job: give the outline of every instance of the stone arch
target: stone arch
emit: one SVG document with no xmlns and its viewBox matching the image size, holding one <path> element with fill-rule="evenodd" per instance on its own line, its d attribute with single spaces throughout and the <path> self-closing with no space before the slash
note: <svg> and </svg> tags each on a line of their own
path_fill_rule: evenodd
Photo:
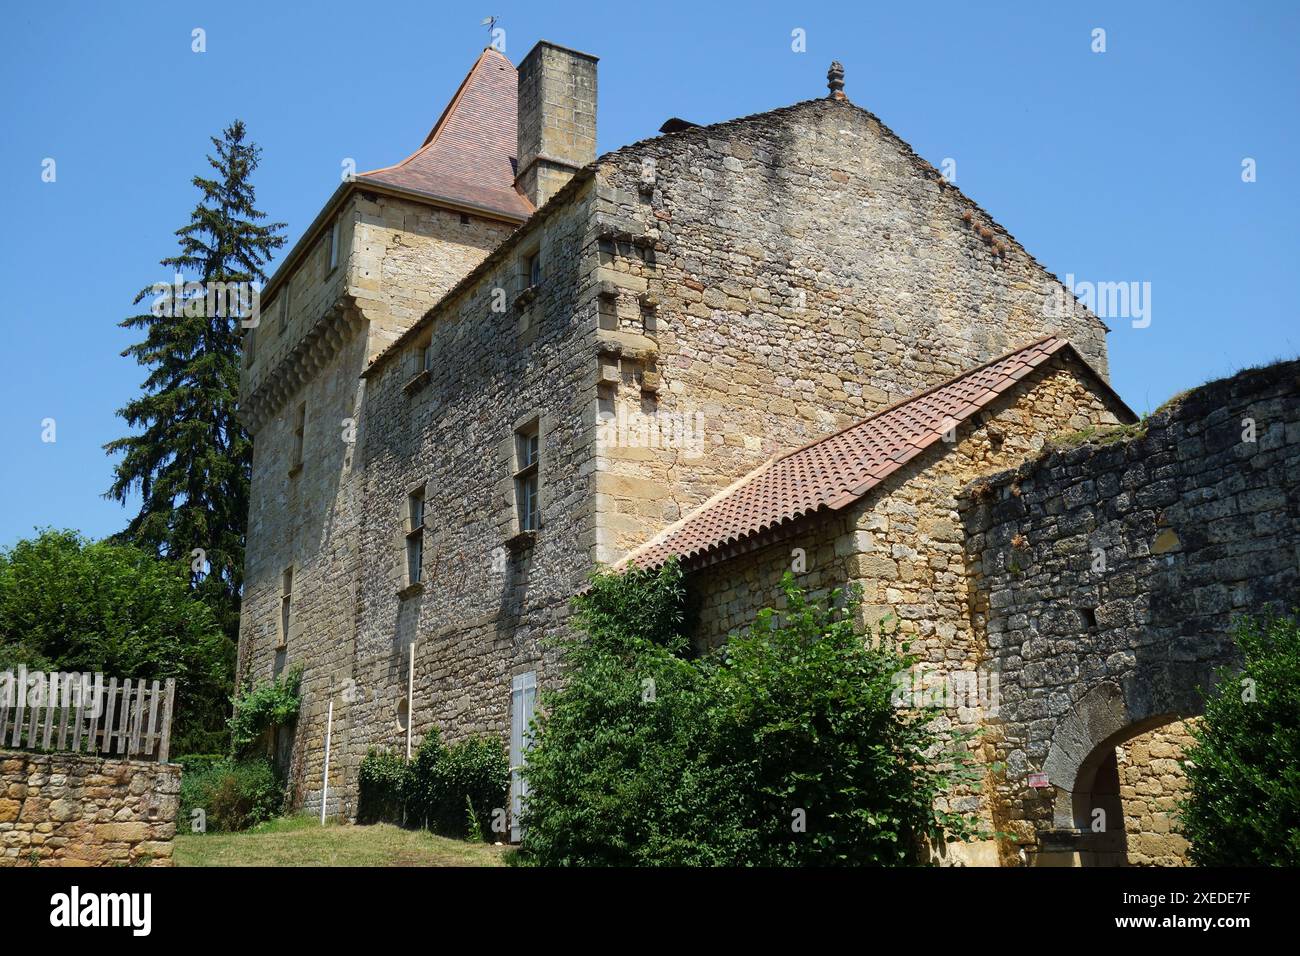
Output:
<svg viewBox="0 0 1300 956">
<path fill-rule="evenodd" d="M 1213 676 L 1204 665 L 1167 664 L 1132 675 L 1119 684 L 1110 680 L 1093 686 L 1057 724 L 1043 769 L 1055 790 L 1052 821 L 1054 834 L 1075 834 L 1068 842 L 1082 863 L 1103 861 L 1122 862 L 1126 848 L 1123 826 L 1124 814 L 1115 770 L 1116 748 L 1156 728 L 1203 713 L 1203 694 Z M 1106 810 L 1111 823 L 1105 835 L 1092 834 L 1093 813 L 1099 807 Z"/>
</svg>

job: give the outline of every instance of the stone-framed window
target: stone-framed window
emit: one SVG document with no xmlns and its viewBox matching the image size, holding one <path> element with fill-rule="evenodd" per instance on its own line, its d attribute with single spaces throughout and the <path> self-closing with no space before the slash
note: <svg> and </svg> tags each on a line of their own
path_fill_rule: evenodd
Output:
<svg viewBox="0 0 1300 956">
<path fill-rule="evenodd" d="M 544 526 L 551 491 L 546 481 L 545 472 L 553 422 L 549 413 L 535 408 L 517 417 L 498 441 L 496 455 L 499 477 L 495 485 L 494 512 L 501 539 L 509 550 L 519 552 L 529 549 Z"/>
<path fill-rule="evenodd" d="M 287 332 L 290 319 L 291 293 L 293 276 L 291 275 L 286 278 L 278 296 L 278 305 L 276 315 L 275 328 L 276 334 L 283 334 Z"/>
<path fill-rule="evenodd" d="M 293 599 L 294 569 L 292 565 L 283 570 L 280 600 L 280 611 L 277 629 L 277 650 L 284 650 L 287 646 L 292 629 L 295 622 L 294 616 Z"/>
<path fill-rule="evenodd" d="M 292 455 L 289 474 L 293 476 L 298 474 L 302 469 L 304 460 L 305 444 L 306 402 L 299 404 L 295 414 Z"/>
<path fill-rule="evenodd" d="M 534 419 L 515 431 L 514 485 L 517 527 L 520 532 L 536 532 L 540 526 L 540 462 L 541 456 L 539 419 Z"/>
<path fill-rule="evenodd" d="M 256 327 L 249 327 L 245 329 L 243 337 L 243 347 L 244 367 L 249 368 L 254 364 L 255 358 L 255 348 L 256 342 L 255 337 Z"/>
<path fill-rule="evenodd" d="M 405 586 L 410 587 L 422 584 L 422 576 L 424 552 L 425 500 L 425 490 L 423 485 L 410 492 L 407 499 L 406 516 L 406 529 L 404 539 L 405 567 L 406 569 Z"/>
<path fill-rule="evenodd" d="M 325 273 L 326 277 L 331 274 L 337 269 L 339 262 L 340 217 L 336 216 L 333 220 L 326 239 Z"/>
</svg>

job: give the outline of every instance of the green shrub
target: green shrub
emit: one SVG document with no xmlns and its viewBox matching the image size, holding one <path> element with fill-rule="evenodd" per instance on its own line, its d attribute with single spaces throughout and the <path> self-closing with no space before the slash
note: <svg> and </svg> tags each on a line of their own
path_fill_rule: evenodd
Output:
<svg viewBox="0 0 1300 956">
<path fill-rule="evenodd" d="M 493 811 L 505 808 L 509 776 L 508 758 L 502 744 L 495 739 L 475 737 L 449 747 L 444 746 L 436 728 L 427 734 L 410 764 L 394 753 L 370 750 L 359 771 L 358 820 L 367 823 L 383 821 L 424 827 L 447 836 L 476 838 L 491 831 Z"/>
<path fill-rule="evenodd" d="M 438 731 L 434 729 L 427 734 L 409 767 L 403 789 L 404 805 L 408 822 L 447 836 L 464 837 L 473 832 L 467 821 L 467 804 L 472 806 L 481 832 L 489 832 L 493 809 L 504 808 L 507 797 L 509 766 L 505 749 L 498 740 L 475 737 L 449 747 L 443 745 Z"/>
<path fill-rule="evenodd" d="M 429 813 L 430 826 L 439 833 L 460 837 L 482 838 L 482 834 L 491 832 L 493 812 L 506 807 L 509 777 L 508 755 L 499 740 L 482 737 L 472 737 L 446 749 L 436 771 L 438 800 Z M 470 813 L 476 822 L 476 826 L 470 823 Z"/>
<path fill-rule="evenodd" d="M 1191 730 L 1195 742 L 1184 755 L 1190 792 L 1180 807 L 1182 832 L 1190 842 L 1189 855 L 1200 866 L 1300 866 L 1300 625 L 1295 617 L 1239 619 L 1235 638 L 1244 658 L 1241 670 L 1221 670 L 1216 689 L 1207 702 L 1204 718 Z"/>
<path fill-rule="evenodd" d="M 196 774 L 207 770 L 217 764 L 229 759 L 226 755 L 217 753 L 189 754 L 171 758 L 171 762 L 176 763 L 182 766 L 186 774 Z"/>
<path fill-rule="evenodd" d="M 405 760 L 396 753 L 371 749 L 360 765 L 358 780 L 358 822 L 365 824 L 380 822 L 404 823 L 403 807 L 404 791 L 406 786 L 407 766 Z"/>
<path fill-rule="evenodd" d="M 237 761 L 225 758 L 193 773 L 186 772 L 182 777 L 178 831 L 187 833 L 194 809 L 204 810 L 206 831 L 236 831 L 246 829 L 278 815 L 283 808 L 284 790 L 270 763 L 262 758 Z"/>
<path fill-rule="evenodd" d="M 966 758 L 947 757 L 954 766 L 936 766 L 933 754 L 944 752 L 927 716 L 893 707 L 894 675 L 911 664 L 911 658 L 869 645 L 854 627 L 856 603 L 836 592 L 827 606 L 807 599 L 788 575 L 783 583 L 786 610 L 761 612 L 751 629 L 714 654 L 691 660 L 681 631 L 681 574 L 672 563 L 659 571 L 599 576 L 575 602 L 576 620 L 587 636 L 563 641 L 566 685 L 547 697 L 524 772 L 531 791 L 523 813 L 524 849 L 529 861 L 545 865 L 791 865 L 898 864 L 916 861 L 924 841 L 973 835 L 969 817 L 936 813 L 934 799 L 967 773 Z"/>
</svg>

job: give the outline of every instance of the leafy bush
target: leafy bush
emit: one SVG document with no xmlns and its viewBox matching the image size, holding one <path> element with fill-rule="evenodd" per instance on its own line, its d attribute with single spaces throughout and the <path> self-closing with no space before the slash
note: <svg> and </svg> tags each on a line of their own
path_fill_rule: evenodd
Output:
<svg viewBox="0 0 1300 956">
<path fill-rule="evenodd" d="M 284 790 L 270 763 L 264 759 L 234 760 L 225 757 L 207 767 L 182 776 L 178 829 L 185 833 L 193 810 L 200 809 L 206 814 L 206 831 L 234 831 L 246 829 L 278 815 L 284 804 Z"/>
<path fill-rule="evenodd" d="M 1200 866 L 1300 866 L 1300 623 L 1293 617 L 1239 620 L 1235 637 L 1244 659 L 1241 671 L 1222 670 L 1202 720 L 1191 730 L 1196 743 L 1184 754 L 1190 794 L 1180 807 L 1182 831 L 1190 842 L 1189 855 Z"/>
<path fill-rule="evenodd" d="M 91 671 L 118 677 L 178 680 L 172 746 L 175 752 L 199 752 L 223 747 L 235 653 L 211 611 L 190 588 L 188 563 L 164 561 L 135 547 L 108 542 L 92 542 L 72 531 L 47 530 L 0 551 L 0 669 L 18 665 L 69 672 Z"/>
<path fill-rule="evenodd" d="M 509 777 L 508 755 L 500 741 L 482 737 L 473 737 L 447 748 L 435 770 L 436 785 L 429 789 L 436 794 L 436 800 L 427 809 L 430 827 L 443 835 L 470 837 L 491 832 L 493 812 L 506 806 Z M 471 823 L 471 814 L 476 824 Z"/>
<path fill-rule="evenodd" d="M 935 812 L 934 801 L 965 769 L 955 756 L 950 767 L 936 766 L 933 755 L 942 749 L 927 717 L 893 707 L 894 675 L 912 660 L 890 650 L 871 647 L 854 628 L 855 602 L 836 591 L 828 606 L 806 599 L 788 574 L 783 584 L 787 610 L 761 612 L 752 628 L 716 653 L 690 661 L 681 629 L 681 572 L 671 563 L 658 571 L 596 576 L 590 589 L 575 600 L 576 621 L 586 636 L 562 642 L 567 683 L 547 698 L 524 772 L 531 790 L 523 815 L 524 849 L 530 861 L 544 865 L 787 865 L 896 864 L 914 861 L 924 841 L 972 835 L 972 820 Z"/>
<path fill-rule="evenodd" d="M 223 754 L 188 754 L 171 758 L 171 762 L 181 765 L 186 774 L 195 774 L 208 770 L 213 766 L 229 758 Z"/>
<path fill-rule="evenodd" d="M 274 678 L 255 687 L 248 685 L 232 700 L 233 710 L 229 723 L 232 751 L 235 756 L 245 756 L 251 753 L 262 738 L 265 731 L 286 725 L 295 719 L 299 710 L 302 667 L 298 666 L 282 679 Z"/>
<path fill-rule="evenodd" d="M 447 836 L 464 837 L 491 832 L 493 811 L 505 807 L 509 777 L 508 756 L 498 740 L 475 737 L 446 748 L 436 729 L 429 732 L 409 765 L 397 754 L 371 750 L 360 767 L 358 817 L 361 822 L 394 822 L 422 826 Z"/>
<path fill-rule="evenodd" d="M 396 753 L 371 749 L 360 765 L 358 781 L 358 822 L 365 824 L 380 822 L 402 823 L 404 818 L 403 807 L 403 792 L 406 785 L 407 767 L 405 760 Z"/>
</svg>

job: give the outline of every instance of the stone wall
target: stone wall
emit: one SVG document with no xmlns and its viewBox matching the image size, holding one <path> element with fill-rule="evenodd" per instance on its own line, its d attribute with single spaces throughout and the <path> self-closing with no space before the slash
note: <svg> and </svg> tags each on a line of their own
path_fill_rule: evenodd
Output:
<svg viewBox="0 0 1300 956">
<path fill-rule="evenodd" d="M 1187 721 L 1175 721 L 1144 733 L 1116 748 L 1119 791 L 1124 815 L 1126 863 L 1137 866 L 1184 866 L 1189 864 L 1187 857 L 1188 842 L 1179 832 L 1177 805 L 1187 794 L 1187 779 L 1182 764 L 1183 755 L 1192 742 L 1190 728 L 1195 718 Z"/>
<path fill-rule="evenodd" d="M 768 113 L 646 140 L 602 157 L 598 170 L 603 214 L 627 236 L 610 242 L 601 259 L 612 287 L 603 326 L 642 333 L 644 356 L 629 355 L 605 377 L 602 411 L 702 418 L 703 454 L 673 448 L 632 450 L 602 468 L 602 560 L 612 562 L 779 451 L 794 448 L 1051 332 L 1065 336 L 1103 377 L 1107 374 L 1105 326 L 1081 306 L 1057 316 L 1050 305 L 1060 284 L 1006 232 L 868 112 L 843 101 L 813 100 Z"/>
<path fill-rule="evenodd" d="M 355 649 L 361 572 L 360 497 L 366 492 L 357 457 L 366 440 L 365 383 L 359 378 L 370 358 L 404 331 L 514 229 L 513 225 L 359 190 L 340 206 L 340 266 L 331 272 L 323 237 L 266 304 L 253 361 L 244 366 L 241 397 L 245 419 L 254 423 L 254 455 L 240 635 L 239 680 L 260 681 L 305 664 L 301 711 L 289 769 L 292 801 L 300 805 L 311 790 L 319 801 L 328 701 L 335 699 L 342 741 L 348 741 L 349 715 L 341 704 L 356 697 Z M 292 598 L 288 632 L 282 639 L 281 603 L 285 571 L 292 569 Z M 298 409 L 305 411 L 301 468 L 294 463 Z M 287 383 L 272 394 L 259 390 L 275 375 Z M 285 287 L 290 284 L 288 323 L 284 322 Z M 315 343 L 304 355 L 303 342 Z"/>
<path fill-rule="evenodd" d="M 0 866 L 171 866 L 182 770 L 179 765 L 105 758 L 67 753 L 36 753 L 0 750 Z"/>
<path fill-rule="evenodd" d="M 363 483 L 356 502 L 359 528 L 354 633 L 346 666 L 324 646 L 315 647 L 309 664 L 335 673 L 335 720 L 331 786 L 345 799 L 355 792 L 355 772 L 370 747 L 404 747 L 409 712 L 415 745 L 434 726 L 451 742 L 473 733 L 509 734 L 511 678 L 532 670 L 544 689 L 555 671 L 543 639 L 562 630 L 570 599 L 591 567 L 594 538 L 590 476 L 593 470 L 597 360 L 591 184 L 575 183 L 570 201 L 535 219 L 443 299 L 399 349 L 382 357 L 365 379 L 366 405 L 357 451 Z M 540 526 L 533 535 L 520 534 L 516 516 L 513 458 L 515 430 L 535 420 L 540 430 Z M 407 497 L 418 488 L 425 498 L 423 581 L 412 588 L 405 561 Z M 319 800 L 322 714 L 306 715 L 304 806 Z M 524 278 L 524 262 L 535 253 L 541 255 L 543 280 L 533 288 Z M 415 646 L 415 700 L 406 700 L 411 646 Z M 434 356 L 430 369 L 422 368 L 425 348 Z"/>
<path fill-rule="evenodd" d="M 1056 451 L 967 488 L 963 496 L 968 572 L 973 582 L 972 611 L 977 633 L 1001 674 L 1003 708 L 995 730 L 997 758 L 1007 766 L 998 794 L 999 829 L 1014 834 L 1019 845 L 1031 846 L 1045 835 L 1087 833 L 1097 767 L 1130 739 L 1202 710 L 1201 688 L 1213 686 L 1215 667 L 1234 661 L 1233 620 L 1238 614 L 1293 608 L 1300 596 L 1300 361 L 1247 371 L 1187 393 L 1128 433 L 1104 435 L 1077 448 Z M 1047 786 L 1030 787 L 1030 773 L 1046 773 Z"/>
</svg>

